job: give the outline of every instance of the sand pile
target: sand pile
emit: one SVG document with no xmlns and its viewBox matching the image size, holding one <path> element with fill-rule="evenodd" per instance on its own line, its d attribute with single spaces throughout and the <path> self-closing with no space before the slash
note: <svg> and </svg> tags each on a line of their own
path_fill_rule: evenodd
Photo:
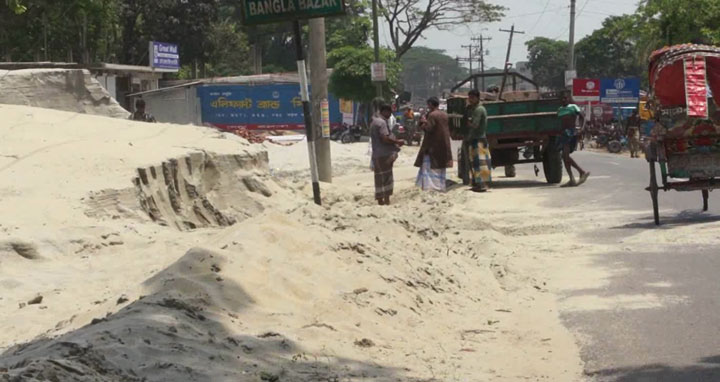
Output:
<svg viewBox="0 0 720 382">
<path fill-rule="evenodd" d="M 238 137 L 198 127 L 140 123 L 15 106 L 0 106 L 0 116 L 11 123 L 0 128 L 5 139 L 0 144 L 0 213 L 8 218 L 0 222 L 0 328 L 0 379 L 82 381 L 460 381 L 538 379 L 577 381 L 581 368 L 573 337 L 560 325 L 554 296 L 548 292 L 542 269 L 549 254 L 570 227 L 549 218 L 526 189 L 490 194 L 481 199 L 459 188 L 445 195 L 425 194 L 413 188 L 412 150 L 404 150 L 397 173 L 397 195 L 391 208 L 377 208 L 372 197 L 372 177 L 367 169 L 366 144 L 333 145 L 337 179 L 333 185 L 323 185 L 324 207 L 312 205 L 307 180 L 300 175 L 308 154 L 304 144 L 287 147 L 274 146 L 270 154 L 271 166 L 283 167 L 289 176 L 270 176 L 263 146 L 250 144 Z M 501 202 L 510 195 L 513 205 Z"/>
<path fill-rule="evenodd" d="M 32 106 L 67 111 L 119 118 L 127 118 L 130 113 L 121 106 L 100 84 L 87 70 L 75 69 L 24 69 L 26 70 L 0 71 L 0 104 Z"/>
</svg>

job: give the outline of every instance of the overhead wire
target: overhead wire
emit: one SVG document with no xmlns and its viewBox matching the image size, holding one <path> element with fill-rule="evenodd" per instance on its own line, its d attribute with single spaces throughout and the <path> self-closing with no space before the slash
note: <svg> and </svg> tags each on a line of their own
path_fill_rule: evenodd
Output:
<svg viewBox="0 0 720 382">
<path fill-rule="evenodd" d="M 551 1 L 552 0 L 547 0 L 542 12 L 538 18 L 533 26 L 528 30 L 528 34 L 534 30 L 537 26 L 542 18 L 544 16 Z"/>
</svg>

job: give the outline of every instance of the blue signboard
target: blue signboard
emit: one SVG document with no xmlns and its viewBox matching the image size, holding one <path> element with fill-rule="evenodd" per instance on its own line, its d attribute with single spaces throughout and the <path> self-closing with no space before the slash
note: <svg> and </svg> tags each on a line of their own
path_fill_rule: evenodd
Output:
<svg viewBox="0 0 720 382">
<path fill-rule="evenodd" d="M 246 129 L 285 130 L 304 129 L 304 119 L 299 84 L 273 84 L 252 86 L 248 85 L 215 85 L 199 87 L 197 91 L 201 102 L 202 122 L 227 130 Z M 342 123 L 342 115 L 339 108 L 339 101 L 331 95 L 328 100 L 331 126 L 336 126 Z"/>
<path fill-rule="evenodd" d="M 615 79 L 601 79 L 601 89 L 600 102 L 610 104 L 620 104 L 639 103 L 640 81 L 638 78 L 617 78 Z"/>
<path fill-rule="evenodd" d="M 178 46 L 175 44 L 151 41 L 150 44 L 150 66 L 154 68 L 160 69 L 179 70 L 180 66 L 180 59 Z"/>
</svg>

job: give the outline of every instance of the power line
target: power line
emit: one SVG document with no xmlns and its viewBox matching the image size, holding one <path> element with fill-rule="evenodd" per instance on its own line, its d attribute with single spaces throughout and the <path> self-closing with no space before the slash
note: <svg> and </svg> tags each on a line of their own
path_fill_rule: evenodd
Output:
<svg viewBox="0 0 720 382">
<path fill-rule="evenodd" d="M 547 1 L 542 12 L 538 18 L 535 23 L 530 29 L 528 32 L 529 33 L 533 31 L 537 26 L 542 18 L 546 12 L 548 7 L 551 0 L 547 0 Z"/>
<path fill-rule="evenodd" d="M 585 8 L 589 2 L 591 0 L 586 0 L 582 7 L 581 7 L 577 17 L 579 18 L 582 14 Z"/>
</svg>

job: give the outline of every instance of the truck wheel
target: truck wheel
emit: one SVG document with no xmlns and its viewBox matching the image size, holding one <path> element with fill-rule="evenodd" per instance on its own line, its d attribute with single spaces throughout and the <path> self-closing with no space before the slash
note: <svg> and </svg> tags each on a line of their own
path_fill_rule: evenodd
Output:
<svg viewBox="0 0 720 382">
<path fill-rule="evenodd" d="M 551 139 L 548 146 L 545 148 L 543 156 L 543 169 L 546 180 L 549 184 L 557 184 L 562 182 L 563 174 L 563 166 L 561 152 L 560 150 L 556 149 L 555 140 Z"/>
<path fill-rule="evenodd" d="M 509 165 L 504 167 L 505 171 L 505 176 L 509 178 L 513 178 L 516 177 L 516 167 L 513 165 Z"/>
</svg>

